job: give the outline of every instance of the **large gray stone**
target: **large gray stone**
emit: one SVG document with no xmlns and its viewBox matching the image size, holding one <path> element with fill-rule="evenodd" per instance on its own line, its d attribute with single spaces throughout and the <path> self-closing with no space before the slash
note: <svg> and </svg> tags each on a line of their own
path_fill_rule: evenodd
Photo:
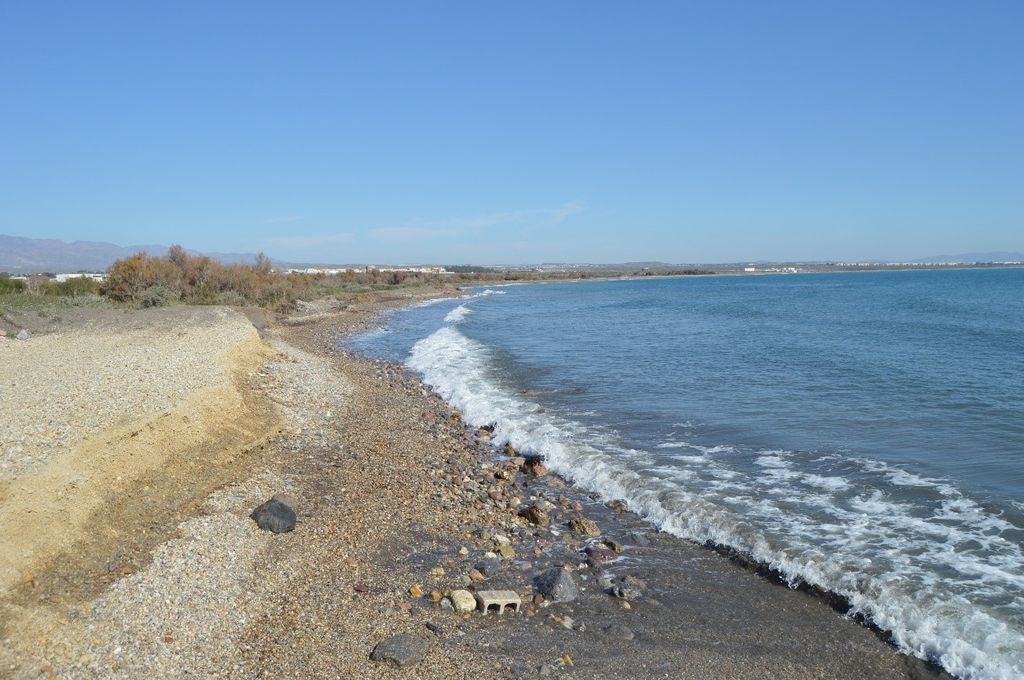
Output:
<svg viewBox="0 0 1024 680">
<path fill-rule="evenodd" d="M 375 661 L 390 663 L 400 668 L 408 666 L 418 662 L 423 659 L 429 648 L 429 642 L 418 635 L 406 633 L 393 636 L 384 640 L 377 645 L 372 652 L 370 658 Z"/>
<path fill-rule="evenodd" d="M 295 527 L 297 519 L 293 509 L 276 498 L 272 498 L 255 509 L 251 516 L 260 529 L 266 530 L 275 533 L 282 533 L 292 531 Z"/>
<path fill-rule="evenodd" d="M 580 597 L 580 590 L 572 573 L 565 569 L 556 567 L 545 572 L 534 578 L 534 587 L 537 593 L 543 595 L 546 600 L 554 602 L 570 602 Z"/>
<path fill-rule="evenodd" d="M 474 568 L 484 576 L 488 578 L 495 576 L 500 569 L 501 565 L 500 560 L 489 558 L 475 564 Z"/>
</svg>

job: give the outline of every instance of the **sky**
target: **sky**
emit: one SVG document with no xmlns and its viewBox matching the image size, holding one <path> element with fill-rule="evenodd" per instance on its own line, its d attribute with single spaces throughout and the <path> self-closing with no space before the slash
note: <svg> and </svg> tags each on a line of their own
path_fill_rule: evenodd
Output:
<svg viewBox="0 0 1024 680">
<path fill-rule="evenodd" d="M 37 238 L 182 245 L 202 251 L 265 252 L 285 261 L 342 263 L 723 262 L 766 260 L 900 260 L 931 255 L 1024 248 L 1024 3 L 987 1 L 723 2 L 272 2 L 65 2 L 0 0 L 0 233 Z"/>
</svg>

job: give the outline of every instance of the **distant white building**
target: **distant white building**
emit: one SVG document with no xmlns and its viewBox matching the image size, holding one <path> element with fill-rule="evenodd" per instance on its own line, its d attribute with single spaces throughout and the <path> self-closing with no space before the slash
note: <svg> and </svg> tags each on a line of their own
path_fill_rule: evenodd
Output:
<svg viewBox="0 0 1024 680">
<path fill-rule="evenodd" d="M 55 275 L 55 281 L 58 283 L 62 283 L 68 281 L 69 279 L 82 278 L 86 278 L 95 281 L 100 282 L 104 281 L 106 277 L 105 274 L 99 273 L 59 273 Z"/>
</svg>

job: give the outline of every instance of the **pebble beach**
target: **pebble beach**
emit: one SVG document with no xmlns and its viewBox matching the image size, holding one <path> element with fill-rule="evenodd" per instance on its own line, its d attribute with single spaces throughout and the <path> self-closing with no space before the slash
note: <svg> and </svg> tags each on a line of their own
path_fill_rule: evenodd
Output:
<svg viewBox="0 0 1024 680">
<path fill-rule="evenodd" d="M 236 403 L 233 421 L 217 423 L 216 437 L 196 437 L 173 456 L 154 462 L 131 479 L 96 479 L 98 500 L 74 525 L 75 539 L 14 562 L 15 577 L 0 597 L 0 677 L 395 677 L 450 678 L 555 677 L 777 677 L 781 678 L 942 677 L 934 668 L 898 653 L 874 632 L 837 614 L 821 596 L 782 585 L 719 553 L 658 532 L 614 500 L 594 498 L 548 473 L 542 461 L 491 446 L 487 428 L 473 428 L 402 366 L 364 359 L 343 349 L 346 334 L 375 325 L 383 311 L 437 294 L 306 309 L 287 319 L 219 310 L 174 316 L 174 333 L 207 333 L 212 350 L 157 332 L 140 343 L 163 358 L 154 362 L 126 355 L 123 375 L 150 364 L 146 389 L 168 388 L 144 401 L 149 408 L 185 416 L 199 385 L 174 382 L 218 375 L 226 404 Z M 136 430 L 153 415 L 118 408 L 119 420 L 97 410 L 96 429 L 29 443 L 41 406 L 35 404 L 5 424 L 3 448 L 42 461 L 94 450 L 114 428 Z M 280 533 L 262 530 L 249 515 L 273 496 L 295 512 L 294 529 Z M 17 346 L 20 357 L 72 335 L 86 353 L 94 335 L 76 328 L 30 338 Z M 16 521 L 8 489 L 32 479 L 35 463 L 13 462 L 0 503 L 6 522 Z M 514 600 L 517 611 L 482 613 L 476 603 L 497 591 Z M 27 363 L 4 360 L 5 380 L 21 380 Z M 121 393 L 125 385 L 113 379 L 92 384 L 92 389 Z M 142 310 L 108 324 L 150 324 Z M 235 336 L 245 351 L 224 352 Z M 130 514 L 140 503 L 152 507 L 146 515 Z M 221 315 L 217 326 L 202 314 Z"/>
</svg>

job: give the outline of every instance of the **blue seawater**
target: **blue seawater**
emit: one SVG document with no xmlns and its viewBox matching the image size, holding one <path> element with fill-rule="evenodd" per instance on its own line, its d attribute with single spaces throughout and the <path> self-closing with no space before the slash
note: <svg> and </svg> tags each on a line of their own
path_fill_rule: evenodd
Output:
<svg viewBox="0 0 1024 680">
<path fill-rule="evenodd" d="M 351 341 L 356 351 L 405 363 L 476 425 L 496 423 L 496 440 L 545 456 L 551 468 L 582 486 L 617 499 L 664 530 L 694 541 L 729 545 L 779 570 L 792 583 L 805 582 L 847 597 L 854 610 L 889 632 L 901 651 L 935 661 L 957 676 L 973 678 L 1024 678 L 1024 268 L 761 276 L 730 276 L 517 285 L 470 292 L 472 297 L 411 308 L 393 316 L 386 328 Z"/>
</svg>

